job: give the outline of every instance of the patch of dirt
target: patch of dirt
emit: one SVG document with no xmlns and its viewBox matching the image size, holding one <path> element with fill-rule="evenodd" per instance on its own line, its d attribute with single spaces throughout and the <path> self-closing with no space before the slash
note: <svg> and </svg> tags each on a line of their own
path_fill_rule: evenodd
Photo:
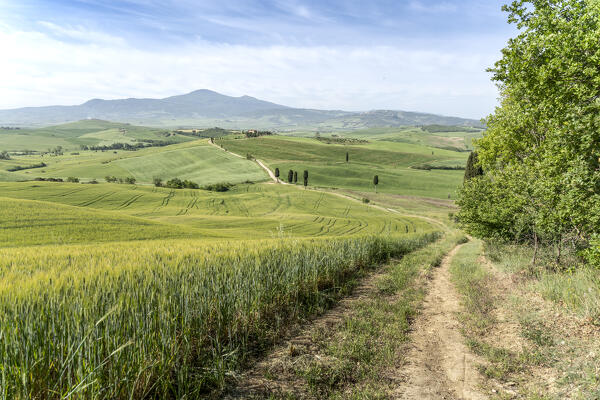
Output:
<svg viewBox="0 0 600 400">
<path fill-rule="evenodd" d="M 405 365 L 398 370 L 399 381 L 398 388 L 394 395 L 395 399 L 419 400 L 424 399 L 471 399 L 475 400 L 488 398 L 479 390 L 481 379 L 476 366 L 481 362 L 465 345 L 457 315 L 461 310 L 459 296 L 450 280 L 449 268 L 452 259 L 462 245 L 458 245 L 444 259 L 440 267 L 433 271 L 428 290 L 421 313 L 414 325 Z"/>
</svg>

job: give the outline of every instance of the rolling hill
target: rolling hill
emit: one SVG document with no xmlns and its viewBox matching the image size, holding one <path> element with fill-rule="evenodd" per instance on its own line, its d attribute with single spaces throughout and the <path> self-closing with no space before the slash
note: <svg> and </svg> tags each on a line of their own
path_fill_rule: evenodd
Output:
<svg viewBox="0 0 600 400">
<path fill-rule="evenodd" d="M 320 110 L 293 108 L 257 99 L 249 96 L 233 97 L 224 95 L 208 90 L 197 90 L 187 94 L 174 96 L 161 99 L 138 99 L 134 98 L 114 100 L 93 99 L 79 105 L 63 106 L 31 107 L 7 110 L 0 110 L 0 126 L 42 126 L 88 119 L 98 119 L 153 126 L 189 126 L 204 127 L 221 126 L 225 128 L 240 129 L 250 128 L 287 130 L 302 129 L 319 129 L 334 130 L 361 129 L 382 126 L 391 127 L 434 124 L 464 126 L 480 126 L 480 121 L 424 113 L 384 110 L 361 112 L 351 112 L 336 110 Z"/>
</svg>

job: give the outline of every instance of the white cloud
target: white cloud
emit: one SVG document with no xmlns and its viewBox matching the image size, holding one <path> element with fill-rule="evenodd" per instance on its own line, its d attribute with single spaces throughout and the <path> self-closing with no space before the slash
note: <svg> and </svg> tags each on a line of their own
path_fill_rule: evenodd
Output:
<svg viewBox="0 0 600 400">
<path fill-rule="evenodd" d="M 152 50 L 136 49 L 124 41 L 102 33 L 97 34 L 78 27 L 60 27 L 45 25 L 54 30 L 53 34 L 9 30 L 0 26 L 0 49 L 5 56 L 0 66 L 0 108 L 62 104 L 79 104 L 91 98 L 162 97 L 206 88 L 230 95 L 240 96 L 245 94 L 296 107 L 360 110 L 387 108 L 422 111 L 479 118 L 490 112 L 495 104 L 496 91 L 484 69 L 493 63 L 495 54 L 484 56 L 454 49 L 450 51 L 417 51 L 388 46 L 361 47 L 341 46 L 335 47 L 253 46 L 211 44 L 199 41 L 192 44 Z M 77 41 L 60 41 L 58 33 Z"/>
</svg>

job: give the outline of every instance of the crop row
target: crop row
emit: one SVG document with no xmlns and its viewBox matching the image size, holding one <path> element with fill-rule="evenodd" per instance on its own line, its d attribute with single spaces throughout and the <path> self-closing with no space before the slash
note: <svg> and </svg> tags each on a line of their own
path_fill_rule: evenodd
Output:
<svg viewBox="0 0 600 400">
<path fill-rule="evenodd" d="M 0 397 L 4 399 L 29 399 L 89 398 L 100 399 L 161 398 L 195 398 L 223 386 L 231 372 L 243 366 L 250 356 L 267 348 L 288 324 L 326 308 L 338 297 L 350 278 L 359 270 L 410 252 L 438 238 L 436 233 L 391 237 L 372 236 L 338 239 L 281 239 L 260 241 L 203 243 L 196 240 L 180 240 L 92 245 L 0 249 Z"/>
</svg>

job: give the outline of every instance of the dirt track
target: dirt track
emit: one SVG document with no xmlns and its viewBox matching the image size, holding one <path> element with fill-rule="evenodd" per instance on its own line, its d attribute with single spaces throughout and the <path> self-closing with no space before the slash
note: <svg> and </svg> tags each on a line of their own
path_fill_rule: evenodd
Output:
<svg viewBox="0 0 600 400">
<path fill-rule="evenodd" d="M 471 399 L 475 400 L 488 398 L 478 390 L 480 377 L 476 368 L 477 361 L 474 355 L 467 348 L 460 330 L 460 324 L 456 317 L 461 308 L 459 297 L 450 281 L 449 267 L 452 259 L 462 245 L 458 245 L 446 256 L 440 267 L 434 270 L 420 316 L 415 321 L 405 365 L 398 372 L 402 381 L 394 395 L 395 399 Z"/>
</svg>

